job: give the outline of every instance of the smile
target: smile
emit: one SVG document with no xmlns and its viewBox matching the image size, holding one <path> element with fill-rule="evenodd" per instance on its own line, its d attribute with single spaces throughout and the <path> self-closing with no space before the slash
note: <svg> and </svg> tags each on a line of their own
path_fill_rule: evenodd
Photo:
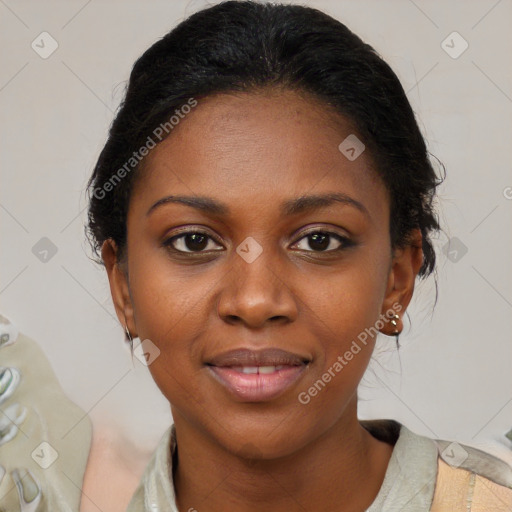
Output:
<svg viewBox="0 0 512 512">
<path fill-rule="evenodd" d="M 294 385 L 308 367 L 310 359 L 278 349 L 269 349 L 258 351 L 241 349 L 235 351 L 231 351 L 211 359 L 206 366 L 213 378 L 225 388 L 236 401 L 247 402 L 265 402 L 275 399 L 283 394 Z"/>
</svg>

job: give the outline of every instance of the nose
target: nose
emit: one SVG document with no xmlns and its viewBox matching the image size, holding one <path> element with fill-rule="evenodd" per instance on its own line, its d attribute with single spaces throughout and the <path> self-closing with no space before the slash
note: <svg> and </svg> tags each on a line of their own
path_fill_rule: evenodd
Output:
<svg viewBox="0 0 512 512">
<path fill-rule="evenodd" d="M 264 250 L 255 261 L 249 262 L 234 252 L 231 263 L 231 269 L 222 281 L 222 287 L 217 305 L 219 317 L 228 324 L 241 324 L 254 329 L 264 327 L 266 323 L 280 323 L 284 324 L 292 322 L 297 318 L 298 309 L 296 298 L 289 284 L 289 277 L 286 272 L 269 250 Z"/>
</svg>

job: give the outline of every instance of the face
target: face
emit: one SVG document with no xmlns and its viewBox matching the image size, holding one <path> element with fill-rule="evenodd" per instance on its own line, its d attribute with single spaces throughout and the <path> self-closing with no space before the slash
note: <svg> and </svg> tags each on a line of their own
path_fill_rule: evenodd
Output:
<svg viewBox="0 0 512 512">
<path fill-rule="evenodd" d="M 356 414 L 356 390 L 369 361 L 375 341 L 370 335 L 363 344 L 361 333 L 376 324 L 385 312 L 398 303 L 404 312 L 410 299 L 421 258 L 411 247 L 392 253 L 389 236 L 389 197 L 366 151 L 352 161 L 337 146 L 355 131 L 351 124 L 313 99 L 290 91 L 268 91 L 233 95 L 215 95 L 202 100 L 148 156 L 143 171 L 132 192 L 127 222 L 127 258 L 124 266 L 115 265 L 115 245 L 105 242 L 103 253 L 119 320 L 142 340 L 151 340 L 161 353 L 148 367 L 156 383 L 170 402 L 174 420 L 236 454 L 251 444 L 264 456 L 281 456 L 294 453 Z"/>
</svg>

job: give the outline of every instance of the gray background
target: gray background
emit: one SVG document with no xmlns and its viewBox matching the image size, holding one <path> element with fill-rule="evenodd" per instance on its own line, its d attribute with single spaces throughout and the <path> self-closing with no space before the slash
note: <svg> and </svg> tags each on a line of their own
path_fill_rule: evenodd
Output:
<svg viewBox="0 0 512 512">
<path fill-rule="evenodd" d="M 432 152 L 445 164 L 448 176 L 440 191 L 441 217 L 445 230 L 436 242 L 439 265 L 439 300 L 433 310 L 435 291 L 432 277 L 418 287 L 401 340 L 400 356 L 393 349 L 393 340 L 382 338 L 361 387 L 360 417 L 393 417 L 420 434 L 478 445 L 511 460 L 510 444 L 502 434 L 512 427 L 511 345 L 512 309 L 512 178 L 510 164 L 512 75 L 510 66 L 512 2 L 508 1 L 338 1 L 304 1 L 335 16 L 377 49 L 399 75 Z M 113 428 L 149 454 L 171 420 L 168 404 L 141 363 L 132 364 L 112 305 L 106 273 L 89 259 L 83 229 L 86 205 L 84 189 L 122 95 L 133 61 L 186 15 L 207 4 L 202 1 L 46 1 L 0 0 L 0 31 L 2 55 L 0 84 L 2 179 L 0 194 L 0 312 L 43 347 L 66 393 L 90 415 L 96 428 Z M 40 33 L 46 31 L 58 42 L 58 49 L 45 60 L 31 47 L 33 41 L 42 46 Z M 57 252 L 43 257 L 44 237 L 50 239 Z M 468 43 L 468 49 L 454 59 L 464 44 L 455 31 Z"/>
</svg>

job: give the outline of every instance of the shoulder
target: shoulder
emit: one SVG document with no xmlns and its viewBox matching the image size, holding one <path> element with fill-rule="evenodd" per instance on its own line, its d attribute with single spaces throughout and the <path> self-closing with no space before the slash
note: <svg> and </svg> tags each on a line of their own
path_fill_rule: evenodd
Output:
<svg viewBox="0 0 512 512">
<path fill-rule="evenodd" d="M 512 512 L 512 468 L 504 461 L 479 449 L 455 442 L 431 438 L 417 434 L 398 422 L 389 420 L 370 420 L 361 422 L 375 437 L 394 446 L 392 454 L 381 490 L 374 503 L 368 512 L 379 512 L 384 509 L 438 512 Z"/>
<path fill-rule="evenodd" d="M 439 452 L 437 477 L 431 512 L 440 512 L 447 510 L 466 512 L 490 510 L 497 512 L 512 512 L 512 468 L 506 463 L 500 459 L 476 448 L 454 442 L 439 440 L 434 440 Z"/>
</svg>

